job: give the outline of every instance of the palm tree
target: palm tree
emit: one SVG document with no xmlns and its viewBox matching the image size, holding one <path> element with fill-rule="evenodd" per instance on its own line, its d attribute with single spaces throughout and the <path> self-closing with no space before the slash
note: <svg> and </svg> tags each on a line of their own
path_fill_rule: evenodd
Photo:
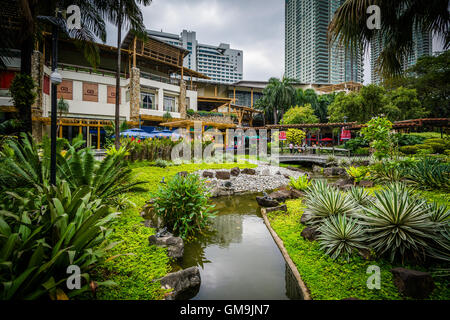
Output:
<svg viewBox="0 0 450 320">
<path fill-rule="evenodd" d="M 119 138 L 120 130 L 119 126 L 120 122 L 120 83 L 121 61 L 121 46 L 122 36 L 121 32 L 123 27 L 130 27 L 135 33 L 141 37 L 145 37 L 145 27 L 143 21 L 143 16 L 139 5 L 147 6 L 151 4 L 152 0 L 109 0 L 109 10 L 106 16 L 107 20 L 116 25 L 118 29 L 117 40 L 117 61 L 116 84 L 115 118 L 115 136 Z M 118 151 L 120 147 L 120 139 L 115 138 L 115 146 Z"/>
<path fill-rule="evenodd" d="M 277 78 L 270 78 L 268 84 L 262 93 L 266 96 L 268 104 L 269 104 L 272 110 L 274 118 L 274 124 L 278 124 L 279 112 L 281 112 L 281 118 L 284 112 L 294 103 L 295 91 L 292 85 L 294 80 L 284 77 L 281 80 Z"/>
<path fill-rule="evenodd" d="M 433 33 L 443 40 L 444 49 L 448 49 L 450 44 L 450 14 L 448 8 L 448 0 L 430 0 L 426 1 L 420 0 L 346 0 L 344 4 L 337 10 L 329 27 L 330 40 L 354 49 L 361 48 L 365 51 L 369 45 L 377 36 L 384 40 L 384 47 L 378 60 L 379 72 L 385 78 L 402 74 L 402 63 L 413 51 L 413 32 L 417 29 Z M 381 10 L 381 30 L 372 30 L 367 27 L 367 20 L 369 16 L 366 12 L 369 5 L 377 5 Z"/>
</svg>

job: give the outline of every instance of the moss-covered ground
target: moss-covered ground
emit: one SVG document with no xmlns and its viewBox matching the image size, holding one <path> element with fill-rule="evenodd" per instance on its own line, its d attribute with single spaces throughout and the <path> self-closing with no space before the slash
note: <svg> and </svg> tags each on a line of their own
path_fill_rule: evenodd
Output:
<svg viewBox="0 0 450 320">
<path fill-rule="evenodd" d="M 300 223 L 304 208 L 302 199 L 287 201 L 288 213 L 277 212 L 269 213 L 268 217 L 272 227 L 282 240 L 291 258 L 295 264 L 303 280 L 310 291 L 312 299 L 327 300 L 337 300 L 351 297 L 366 300 L 390 300 L 405 299 L 399 293 L 393 282 L 393 278 L 390 270 L 401 265 L 392 264 L 382 258 L 374 261 L 367 261 L 355 254 L 349 262 L 333 260 L 320 250 L 318 242 L 310 242 L 302 238 L 301 233 L 305 226 Z M 435 277 L 436 287 L 430 298 L 444 300 L 450 299 L 450 281 Z M 369 265 L 376 265 L 380 267 L 381 273 L 381 288 L 370 290 L 366 285 L 369 276 L 366 272 Z M 407 266 L 402 267 L 425 271 L 431 271 L 418 266 Z M 439 194 L 434 196 L 439 198 Z"/>
</svg>

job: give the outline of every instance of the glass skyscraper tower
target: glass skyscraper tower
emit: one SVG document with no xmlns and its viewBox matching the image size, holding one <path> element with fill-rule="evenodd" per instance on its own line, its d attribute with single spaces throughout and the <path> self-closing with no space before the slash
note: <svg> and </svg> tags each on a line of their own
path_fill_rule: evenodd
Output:
<svg viewBox="0 0 450 320">
<path fill-rule="evenodd" d="M 347 49 L 335 43 L 330 45 L 328 41 L 328 26 L 332 19 L 335 12 L 345 0 L 285 0 L 285 75 L 302 83 L 321 84 L 336 84 L 351 81 L 363 83 L 363 57 L 362 52 Z"/>
</svg>

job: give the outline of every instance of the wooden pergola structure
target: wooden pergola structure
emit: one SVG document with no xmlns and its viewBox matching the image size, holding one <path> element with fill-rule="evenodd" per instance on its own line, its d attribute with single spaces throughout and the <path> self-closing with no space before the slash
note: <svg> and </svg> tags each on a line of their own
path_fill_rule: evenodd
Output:
<svg viewBox="0 0 450 320">
<path fill-rule="evenodd" d="M 356 92 L 360 90 L 363 86 L 361 83 L 359 83 L 352 81 L 348 81 L 350 82 L 344 82 L 339 84 L 335 84 L 321 87 L 315 90 L 320 91 L 324 93 L 331 93 L 337 91 L 349 91 Z"/>
<path fill-rule="evenodd" d="M 248 119 L 250 127 L 253 125 L 253 114 L 257 114 L 262 113 L 262 111 L 249 107 L 245 106 L 241 106 L 233 104 L 230 104 L 230 107 L 232 110 L 237 116 L 238 121 L 238 125 L 241 126 L 245 115 Z"/>
<path fill-rule="evenodd" d="M 405 131 L 409 131 L 413 128 L 426 127 L 437 127 L 441 129 L 441 137 L 443 134 L 443 128 L 447 128 L 450 127 L 450 118 L 424 118 L 420 119 L 415 119 L 398 121 L 394 122 L 392 128 L 398 130 Z M 358 124 L 360 125 L 354 124 L 347 129 L 352 130 L 359 130 L 366 126 L 365 124 Z"/>
<path fill-rule="evenodd" d="M 193 70 L 187 68 L 183 66 L 184 59 L 187 54 L 189 54 L 189 51 L 181 47 L 169 44 L 154 37 L 147 35 L 147 39 L 143 40 L 137 37 L 132 31 L 128 32 L 121 45 L 121 51 L 128 54 L 129 61 L 128 64 L 131 74 L 131 67 L 136 67 L 138 59 L 140 64 L 143 65 L 149 64 L 158 71 L 159 71 L 169 74 L 175 73 L 181 75 L 181 81 L 183 81 L 185 75 L 190 77 L 191 87 L 193 86 L 193 78 L 206 79 L 210 79 L 208 76 Z"/>
<path fill-rule="evenodd" d="M 169 122 L 160 123 L 160 126 L 165 127 L 169 127 L 169 129 L 176 128 L 186 128 L 189 132 L 190 128 L 194 127 L 196 121 L 192 120 L 175 120 L 173 121 L 167 121 Z M 200 122 L 202 123 L 202 127 L 209 126 L 218 129 L 229 129 L 236 128 L 235 124 L 226 123 L 210 122 Z"/>
</svg>

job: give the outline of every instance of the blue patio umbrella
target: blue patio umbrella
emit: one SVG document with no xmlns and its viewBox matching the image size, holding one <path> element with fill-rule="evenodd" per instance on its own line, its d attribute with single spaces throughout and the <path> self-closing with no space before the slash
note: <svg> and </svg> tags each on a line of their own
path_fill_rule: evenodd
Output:
<svg viewBox="0 0 450 320">
<path fill-rule="evenodd" d="M 180 135 L 171 131 L 171 130 L 166 129 L 162 131 L 159 135 L 161 137 L 167 137 L 169 138 L 174 137 L 178 139 L 179 137 L 180 139 Z"/>
<path fill-rule="evenodd" d="M 153 136 L 150 134 L 145 132 L 144 130 L 140 129 L 130 129 L 120 133 L 120 137 L 131 138 L 136 138 L 144 140 L 145 139 L 151 138 Z M 113 138 L 115 137 L 114 135 Z"/>
</svg>

